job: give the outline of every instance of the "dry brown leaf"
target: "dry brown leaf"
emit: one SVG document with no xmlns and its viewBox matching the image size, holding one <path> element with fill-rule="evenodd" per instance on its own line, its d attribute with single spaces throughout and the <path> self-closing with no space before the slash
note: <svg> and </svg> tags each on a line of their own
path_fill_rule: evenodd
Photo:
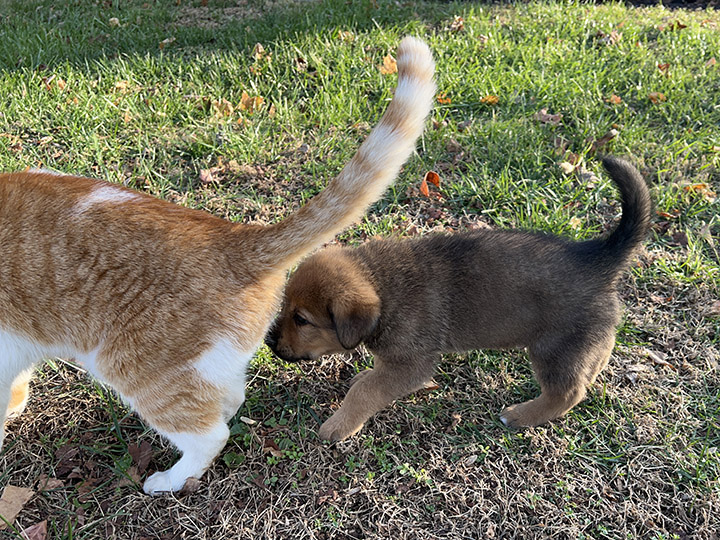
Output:
<svg viewBox="0 0 720 540">
<path fill-rule="evenodd" d="M 203 169 L 201 170 L 200 171 L 200 180 L 202 184 L 207 184 L 211 183 L 215 181 L 215 179 L 210 169 Z"/>
<path fill-rule="evenodd" d="M 544 108 L 539 111 L 533 115 L 534 118 L 542 123 L 553 125 L 558 125 L 562 119 L 563 115 L 561 114 L 549 114 L 547 109 Z"/>
<path fill-rule="evenodd" d="M 657 64 L 658 69 L 665 74 L 668 72 L 670 65 L 669 63 L 663 63 L 661 64 Z"/>
<path fill-rule="evenodd" d="M 705 64 L 706 67 L 712 67 L 716 65 L 717 63 L 715 57 L 711 57 Z"/>
<path fill-rule="evenodd" d="M 653 104 L 655 104 L 666 101 L 666 97 L 663 93 L 657 92 L 649 92 L 648 97 Z"/>
<path fill-rule="evenodd" d="M 604 135 L 598 139 L 592 142 L 591 148 L 591 152 L 595 152 L 600 149 L 604 147 L 607 143 L 614 139 L 620 133 L 615 129 L 611 129 Z"/>
<path fill-rule="evenodd" d="M 34 495 L 34 491 L 30 489 L 15 486 L 8 484 L 3 491 L 0 501 L 0 514 L 3 518 L 0 522 L 0 530 L 7 528 L 7 523 L 12 524 L 18 514 L 24 506 Z"/>
<path fill-rule="evenodd" d="M 128 445 L 128 452 L 137 466 L 138 472 L 141 474 L 145 472 L 151 460 L 153 452 L 152 447 L 148 441 L 143 440 L 140 444 L 141 445 L 133 444 Z"/>
<path fill-rule="evenodd" d="M 386 75 L 390 74 L 397 73 L 397 64 L 395 59 L 392 55 L 388 54 L 383 59 L 383 63 L 379 66 L 379 70 L 381 74 Z"/>
<path fill-rule="evenodd" d="M 675 368 L 671 363 L 666 360 L 667 354 L 658 351 L 648 350 L 646 352 L 647 355 L 655 364 L 668 367 L 675 369 Z"/>
<path fill-rule="evenodd" d="M 452 32 L 459 32 L 464 31 L 464 19 L 460 16 L 455 15 L 453 22 L 450 24 L 449 29 Z"/>
<path fill-rule="evenodd" d="M 215 100 L 210 103 L 215 112 L 215 116 L 219 117 L 230 116 L 234 113 L 234 107 L 231 102 L 224 98 L 219 99 L 221 100 Z"/>
<path fill-rule="evenodd" d="M 255 60 L 260 60 L 264 58 L 267 54 L 262 44 L 258 43 L 256 43 L 253 49 L 252 54 L 253 58 L 255 58 Z"/>
<path fill-rule="evenodd" d="M 425 174 L 424 181 L 431 183 L 437 187 L 441 186 L 440 185 L 440 178 L 438 174 L 433 171 L 429 171 Z"/>
<path fill-rule="evenodd" d="M 621 103 L 622 103 L 622 99 L 618 96 L 614 94 L 613 93 L 607 101 L 612 104 L 617 105 Z"/>
<path fill-rule="evenodd" d="M 438 103 L 443 104 L 449 104 L 452 102 L 451 98 L 447 97 L 447 95 L 445 92 L 438 94 L 436 98 Z"/>
<path fill-rule="evenodd" d="M 26 528 L 21 533 L 21 537 L 26 540 L 47 540 L 47 521 L 45 520 L 41 522 Z"/>
<path fill-rule="evenodd" d="M 338 32 L 338 39 L 342 40 L 343 41 L 350 42 L 354 41 L 355 37 L 355 35 L 350 31 L 342 31 L 342 30 Z"/>
<path fill-rule="evenodd" d="M 713 191 L 709 185 L 705 183 L 696 183 L 683 186 L 683 189 L 688 192 L 696 193 L 702 196 L 706 200 L 711 203 L 715 202 L 717 198 L 717 194 Z"/>
<path fill-rule="evenodd" d="M 162 50 L 167 46 L 174 42 L 176 39 L 175 37 L 171 37 L 163 40 L 159 43 L 159 48 Z"/>
<path fill-rule="evenodd" d="M 421 193 L 426 197 L 430 196 L 429 188 L 427 182 L 424 177 L 421 183 L 419 188 Z"/>
<path fill-rule="evenodd" d="M 662 31 L 665 30 L 669 31 L 680 30 L 687 28 L 687 25 L 684 24 L 676 20 L 667 25 L 661 25 L 657 28 Z"/>
<path fill-rule="evenodd" d="M 499 97 L 495 95 L 487 95 L 480 99 L 481 104 L 482 103 L 488 105 L 497 105 L 499 102 Z"/>
<path fill-rule="evenodd" d="M 258 110 L 264 103 L 264 98 L 257 96 L 252 97 L 248 95 L 244 90 L 241 97 L 240 103 L 238 106 L 239 110 L 248 112 L 250 114 Z"/>
</svg>

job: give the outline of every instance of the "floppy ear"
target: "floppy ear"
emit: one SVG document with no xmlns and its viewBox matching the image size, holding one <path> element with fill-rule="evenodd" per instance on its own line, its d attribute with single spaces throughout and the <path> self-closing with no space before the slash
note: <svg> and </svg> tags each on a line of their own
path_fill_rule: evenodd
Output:
<svg viewBox="0 0 720 540">
<path fill-rule="evenodd" d="M 380 314 L 380 301 L 373 288 L 368 285 L 348 296 L 341 295 L 331 302 L 330 315 L 340 344 L 347 350 L 356 348 L 376 327 Z"/>
</svg>

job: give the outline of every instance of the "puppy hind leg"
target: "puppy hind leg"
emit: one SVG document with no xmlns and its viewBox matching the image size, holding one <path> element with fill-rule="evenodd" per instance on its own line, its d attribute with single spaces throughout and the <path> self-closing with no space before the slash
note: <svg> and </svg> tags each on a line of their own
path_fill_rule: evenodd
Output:
<svg viewBox="0 0 720 540">
<path fill-rule="evenodd" d="M 396 364 L 389 366 L 383 363 L 381 359 L 375 358 L 375 368 L 364 371 L 354 378 L 351 386 L 339 410 L 334 413 L 331 418 L 324 422 L 319 431 L 320 438 L 332 441 L 342 440 L 358 432 L 370 417 L 393 402 L 394 400 L 421 389 L 432 376 L 435 362 L 427 361 L 417 361 L 408 363 L 399 368 Z"/>
<path fill-rule="evenodd" d="M 530 357 L 535 375 L 541 387 L 541 395 L 537 398 L 519 404 L 511 405 L 501 412 L 501 420 L 507 427 L 537 426 L 564 415 L 585 397 L 587 388 L 596 372 L 598 364 L 597 355 L 597 345 L 583 340 L 569 338 L 555 341 L 551 347 L 535 346 L 530 348 Z"/>
</svg>

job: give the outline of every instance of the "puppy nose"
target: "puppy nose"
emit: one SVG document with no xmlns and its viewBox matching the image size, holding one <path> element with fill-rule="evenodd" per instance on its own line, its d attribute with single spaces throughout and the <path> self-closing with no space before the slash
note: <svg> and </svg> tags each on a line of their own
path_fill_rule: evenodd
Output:
<svg viewBox="0 0 720 540">
<path fill-rule="evenodd" d="M 265 337 L 265 341 L 266 345 L 272 349 L 274 349 L 277 345 L 277 336 L 276 336 L 274 331 L 272 329 Z"/>
</svg>

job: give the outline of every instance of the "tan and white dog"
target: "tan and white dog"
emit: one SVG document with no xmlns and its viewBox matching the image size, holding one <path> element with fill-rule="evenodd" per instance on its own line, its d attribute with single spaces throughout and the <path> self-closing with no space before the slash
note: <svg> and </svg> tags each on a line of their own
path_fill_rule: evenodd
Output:
<svg viewBox="0 0 720 540">
<path fill-rule="evenodd" d="M 245 368 L 264 336 L 278 306 L 287 270 L 305 255 L 360 217 L 368 205 L 380 198 L 414 148 L 434 99 L 433 58 L 425 43 L 409 36 L 400 43 L 397 55 L 399 78 L 395 95 L 383 117 L 338 177 L 304 207 L 280 223 L 266 227 L 234 224 L 202 212 L 176 205 L 99 180 L 36 171 L 0 174 L 0 427 L 8 413 L 19 413 L 27 401 L 29 376 L 34 365 L 44 357 L 74 357 L 94 376 L 113 387 L 149 425 L 165 436 L 183 453 L 181 458 L 171 469 L 153 474 L 143 485 L 148 494 L 180 490 L 189 477 L 200 477 L 228 440 L 227 423 L 245 399 Z"/>
</svg>

